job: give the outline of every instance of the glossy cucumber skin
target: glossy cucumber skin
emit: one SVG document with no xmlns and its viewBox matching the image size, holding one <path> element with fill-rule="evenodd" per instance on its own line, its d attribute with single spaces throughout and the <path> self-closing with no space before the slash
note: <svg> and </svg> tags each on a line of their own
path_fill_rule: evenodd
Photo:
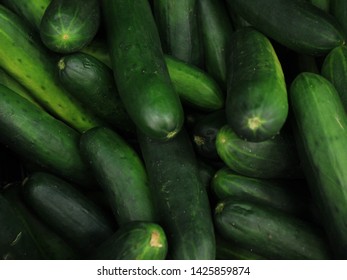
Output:
<svg viewBox="0 0 347 280">
<path fill-rule="evenodd" d="M 108 260 L 164 260 L 167 254 L 168 246 L 165 233 L 160 225 L 148 222 L 137 222 L 128 223 L 119 228 L 111 237 L 100 245 L 91 255 L 91 259 Z"/>
<path fill-rule="evenodd" d="M 346 226 L 345 219 L 347 210 L 346 205 L 347 201 L 347 176 L 345 170 L 345 165 L 347 161 L 347 154 L 344 152 L 347 141 L 347 133 L 345 128 L 347 125 L 347 117 L 340 98 L 336 90 L 330 82 L 320 75 L 311 73 L 301 73 L 291 84 L 290 91 L 291 103 L 293 110 L 295 133 L 304 172 L 310 186 L 312 195 L 320 212 L 322 223 L 327 233 L 337 258 L 347 258 L 346 251 L 347 246 L 346 233 Z"/>
<path fill-rule="evenodd" d="M 56 119 L 24 98 L 2 85 L 0 85 L 0 122 L 1 128 L 0 141 L 24 159 L 28 160 L 36 164 L 40 167 L 79 185 L 89 187 L 95 185 L 95 181 L 90 175 L 88 168 L 80 154 L 79 147 L 79 133 L 74 130 L 62 122 Z"/>
<path fill-rule="evenodd" d="M 346 36 L 347 36 L 347 24 L 346 20 L 347 14 L 347 2 L 343 0 L 330 0 L 330 12 L 337 20 L 342 27 L 344 31 Z"/>
<path fill-rule="evenodd" d="M 174 136 L 181 128 L 183 124 L 183 109 L 178 95 L 173 88 L 164 59 L 159 36 L 149 3 L 144 0 L 137 1 L 133 0 L 122 0 L 118 1 L 102 0 L 102 10 L 107 32 L 108 46 L 114 73 L 114 77 L 122 100 L 129 115 L 137 126 L 145 133 L 152 137 L 160 139 L 167 139 Z"/>
<path fill-rule="evenodd" d="M 325 58 L 322 65 L 321 70 L 321 74 L 332 83 L 339 94 L 340 97 L 345 110 L 347 110 L 347 90 L 346 86 L 347 78 L 347 46 L 339 46 L 341 47 L 334 48 Z"/>
<path fill-rule="evenodd" d="M 231 198 L 227 198 L 216 205 L 214 218 L 217 230 L 225 239 L 232 240 L 239 245 L 269 259 L 279 260 L 280 259 L 294 260 L 315 259 L 331 259 L 331 252 L 324 234 L 320 230 L 310 223 L 297 218 L 291 215 L 276 209 L 245 200 L 236 200 Z"/>
<path fill-rule="evenodd" d="M 169 247 L 169 254 L 171 258 L 179 260 L 186 259 L 194 260 L 215 259 L 215 244 L 214 231 L 208 198 L 206 188 L 203 184 L 199 174 L 199 169 L 189 137 L 184 129 L 174 137 L 167 141 L 160 141 L 149 137 L 140 132 L 138 136 L 142 153 L 150 181 L 154 198 L 159 214 L 159 221 L 167 235 Z"/>
<path fill-rule="evenodd" d="M 97 126 L 103 123 L 87 110 L 75 99 L 66 91 L 61 87 L 55 74 L 55 54 L 51 53 L 43 46 L 34 30 L 29 27 L 21 18 L 0 4 L 0 28 L 2 32 L 0 34 L 0 66 L 9 74 L 26 88 L 37 102 L 53 115 L 62 120 L 75 129 L 79 131 L 84 131 L 92 127 Z"/>
<path fill-rule="evenodd" d="M 59 79 L 64 87 L 87 107 L 91 109 L 98 117 L 116 129 L 120 129 L 124 131 L 133 131 L 135 134 L 135 128 L 127 113 L 121 100 L 114 80 L 112 70 L 107 66 L 92 56 L 78 52 L 73 54 L 62 56 L 58 63 L 58 67 Z"/>
<path fill-rule="evenodd" d="M 80 140 L 80 149 L 83 157 L 90 166 L 93 173 L 99 184 L 107 195 L 117 222 L 120 225 L 133 221 L 145 221 L 152 222 L 157 220 L 156 214 L 146 171 L 143 163 L 136 151 L 121 137 L 115 132 L 109 129 L 102 127 L 98 127 L 90 130 L 84 133 Z"/>
<path fill-rule="evenodd" d="M 301 178 L 303 177 L 298 154 L 294 140 L 291 133 L 283 132 L 277 135 L 272 139 L 260 142 L 252 142 L 246 141 L 237 136 L 235 132 L 227 125 L 224 125 L 218 132 L 216 139 L 216 146 L 218 155 L 228 167 L 242 175 L 251 177 L 269 179 L 292 178 Z"/>
<path fill-rule="evenodd" d="M 298 52 L 317 56 L 325 54 L 335 47 L 343 45 L 346 39 L 341 27 L 333 17 L 319 8 L 315 6 L 308 1 L 296 0 L 292 1 L 284 0 L 252 0 L 248 1 L 238 0 L 227 0 L 232 9 L 241 16 L 253 26 L 266 35 L 291 49 Z"/>
<path fill-rule="evenodd" d="M 35 172 L 28 176 L 23 183 L 22 190 L 22 195 L 26 203 L 34 212 L 38 217 L 48 225 L 74 248 L 80 252 L 82 256 L 93 250 L 105 240 L 112 235 L 115 230 L 115 221 L 109 219 L 109 217 L 102 212 L 99 207 L 92 202 L 77 189 L 72 185 L 61 179 L 51 174 L 42 172 Z"/>
<path fill-rule="evenodd" d="M 70 53 L 78 51 L 92 41 L 98 30 L 100 22 L 100 8 L 98 0 L 76 0 L 72 1 L 68 0 L 52 0 L 46 9 L 42 17 L 39 30 L 41 39 L 45 46 L 51 50 L 60 53 Z"/>
<path fill-rule="evenodd" d="M 233 34 L 230 49 L 229 72 L 228 71 L 227 86 L 228 90 L 225 108 L 228 123 L 238 136 L 248 141 L 257 142 L 263 141 L 269 139 L 279 133 L 287 118 L 288 112 L 288 102 L 286 86 L 283 71 L 279 60 L 271 43 L 267 37 L 253 28 L 248 27 L 237 30 Z"/>
<path fill-rule="evenodd" d="M 153 12 L 156 22 L 164 52 L 178 59 L 197 66 L 203 65 L 203 47 L 198 18 L 198 0 L 178 0 L 174 1 L 166 0 L 158 0 L 153 2 Z"/>
</svg>

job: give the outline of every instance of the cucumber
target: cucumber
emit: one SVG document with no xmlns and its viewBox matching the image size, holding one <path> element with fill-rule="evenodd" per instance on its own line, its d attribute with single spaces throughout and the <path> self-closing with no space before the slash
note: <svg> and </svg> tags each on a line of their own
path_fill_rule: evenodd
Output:
<svg viewBox="0 0 347 280">
<path fill-rule="evenodd" d="M 182 102 L 196 108 L 206 112 L 218 110 L 224 108 L 224 101 L 225 97 L 223 92 L 217 83 L 209 74 L 192 64 L 186 63 L 171 56 L 165 54 L 165 60 L 172 83 L 176 92 L 179 96 Z"/>
<path fill-rule="evenodd" d="M 310 2 L 315 6 L 319 8 L 328 13 L 330 12 L 330 8 L 331 2 L 334 2 L 334 0 L 309 0 L 309 2 Z"/>
<path fill-rule="evenodd" d="M 288 112 L 288 102 L 286 86 L 282 68 L 274 49 L 271 43 L 267 37 L 255 29 L 250 27 L 246 27 L 238 30 L 233 33 L 230 51 L 229 71 L 227 81 L 227 98 L 225 107 L 227 122 L 239 137 L 248 141 L 259 142 L 269 139 L 279 133 L 287 118 Z"/>
<path fill-rule="evenodd" d="M 0 84 L 0 125 L 1 129 L 0 142 L 5 145 L 23 159 L 31 162 L 47 171 L 51 172 L 67 180 L 82 186 L 89 187 L 95 185 L 95 181 L 90 174 L 87 166 L 80 154 L 79 147 L 79 133 L 64 123 L 56 119 L 27 100 L 6 87 Z"/>
<path fill-rule="evenodd" d="M 122 138 L 115 132 L 107 128 L 101 127 L 90 129 L 82 135 L 80 141 L 80 150 L 86 162 L 88 162 L 94 175 L 107 196 L 118 224 L 121 225 L 133 221 L 144 221 L 153 222 L 157 219 L 146 172 L 143 162 L 135 150 Z"/>
<path fill-rule="evenodd" d="M 325 58 L 322 65 L 321 71 L 321 75 L 330 81 L 334 86 L 338 93 L 340 97 L 345 110 L 347 110 L 347 90 L 346 86 L 347 78 L 347 46 L 342 46 L 333 49 Z"/>
<path fill-rule="evenodd" d="M 112 68 L 114 72 L 114 76 L 119 92 L 121 98 L 129 115 L 136 125 L 145 133 L 152 137 L 160 139 L 167 139 L 172 137 L 181 129 L 184 119 L 182 106 L 178 95 L 173 88 L 164 59 L 159 36 L 149 3 L 147 0 L 122 0 L 118 1 L 102 0 L 102 7 L 103 17 L 105 20 L 105 28 L 107 31 L 108 47 L 112 63 Z"/>
<path fill-rule="evenodd" d="M 112 68 L 112 65 L 107 45 L 105 41 L 97 39 L 93 39 L 90 43 L 79 51 L 88 55 L 92 56 L 100 61 L 110 68 Z"/>
<path fill-rule="evenodd" d="M 159 223 L 167 234 L 170 258 L 178 260 L 185 259 L 196 260 L 211 259 L 215 259 L 215 242 L 214 231 L 208 198 L 206 189 L 200 177 L 198 164 L 195 157 L 194 150 L 187 133 L 184 129 L 173 138 L 166 141 L 153 139 L 139 131 L 138 136 L 139 141 L 147 172 L 149 177 L 153 195 L 159 214 Z"/>
<path fill-rule="evenodd" d="M 229 168 L 242 175 L 252 177 L 269 179 L 288 178 L 302 178 L 303 176 L 297 151 L 292 134 L 286 129 L 284 130 L 273 138 L 262 142 L 252 142 L 246 141 L 238 137 L 234 131 L 227 125 L 225 125 L 217 132 L 216 143 L 217 153 L 223 161 Z"/>
<path fill-rule="evenodd" d="M 201 32 L 199 27 L 198 10 L 199 9 L 197 0 L 178 0 L 174 1 L 166 0 L 153 1 L 153 13 L 155 18 L 161 41 L 162 47 L 164 52 L 178 59 L 188 63 L 193 64 L 199 67 L 203 64 L 203 48 Z"/>
<path fill-rule="evenodd" d="M 92 56 L 87 54 L 77 52 L 72 54 L 63 56 L 59 61 L 57 67 L 60 81 L 64 87 L 87 107 L 89 108 L 103 121 L 116 129 L 120 129 L 124 131 L 135 133 L 135 128 L 126 111 L 118 93 L 116 85 L 114 81 L 112 70 L 104 64 Z"/>
<path fill-rule="evenodd" d="M 60 178 L 48 173 L 36 172 L 27 177 L 23 182 L 22 193 L 25 202 L 32 211 L 58 234 L 63 238 L 75 249 L 81 252 L 82 256 L 93 250 L 114 233 L 115 229 L 115 223 L 92 202 L 73 186 Z"/>
<path fill-rule="evenodd" d="M 345 165 L 347 161 L 347 153 L 344 152 L 347 141 L 347 117 L 340 98 L 334 86 L 326 79 L 318 74 L 310 73 L 301 73 L 292 83 L 290 89 L 291 106 L 293 110 L 295 134 L 301 160 L 304 172 L 309 184 L 314 201 L 318 207 L 323 226 L 328 234 L 332 247 L 337 258 L 347 258 L 347 238 L 346 234 L 347 226 L 345 219 L 347 212 L 347 175 L 345 171 Z"/>
<path fill-rule="evenodd" d="M 330 0 L 330 12 L 337 20 L 342 27 L 345 33 L 345 36 L 347 36 L 347 24 L 346 20 L 347 14 L 347 2 L 343 0 Z"/>
<path fill-rule="evenodd" d="M 37 30 L 39 30 L 41 20 L 45 12 L 45 11 L 52 0 L 1 0 L 1 3 L 21 17 L 25 18 L 29 24 L 30 24 Z"/>
<path fill-rule="evenodd" d="M 37 102 L 53 115 L 79 131 L 84 131 L 92 127 L 103 124 L 87 110 L 82 107 L 81 104 L 62 88 L 55 76 L 55 56 L 51 53 L 43 46 L 33 30 L 18 16 L 0 4 L 0 27 L 1 31 L 0 36 L 0 66 L 10 75 L 25 87 Z"/>
<path fill-rule="evenodd" d="M 241 16 L 255 28 L 270 38 L 291 49 L 298 52 L 317 56 L 326 54 L 332 49 L 345 43 L 346 37 L 341 27 L 334 17 L 307 1 L 297 0 L 227 0 L 233 11 Z"/>
<path fill-rule="evenodd" d="M 226 82 L 227 62 L 229 55 L 229 47 L 231 40 L 231 35 L 233 31 L 233 27 L 227 11 L 227 9 L 224 1 L 206 0 L 198 0 L 199 12 L 198 11 L 199 21 L 201 27 L 202 39 L 204 54 L 205 67 L 208 73 L 216 80 L 224 91 L 226 88 Z"/>
<path fill-rule="evenodd" d="M 215 209 L 215 214 L 214 218 L 216 229 L 225 239 L 233 241 L 240 246 L 246 249 L 250 249 L 257 254 L 269 259 L 280 260 L 278 259 L 297 260 L 323 260 L 331 258 L 328 243 L 323 233 L 311 223 L 299 219 L 291 215 L 276 209 L 245 200 L 237 200 L 229 198 L 218 203 Z"/>
<path fill-rule="evenodd" d="M 108 239 L 99 246 L 91 255 L 91 259 L 102 260 L 164 260 L 166 256 L 168 248 L 166 237 L 165 233 L 160 225 L 154 223 L 134 221 L 126 224 L 121 227 Z"/>
<path fill-rule="evenodd" d="M 100 8 L 98 0 L 76 0 L 72 1 L 68 0 L 52 0 L 51 2 L 44 12 L 39 29 L 41 39 L 45 46 L 51 50 L 60 53 L 70 53 L 78 51 L 91 42 L 95 36 L 99 28 L 100 20 Z"/>
</svg>

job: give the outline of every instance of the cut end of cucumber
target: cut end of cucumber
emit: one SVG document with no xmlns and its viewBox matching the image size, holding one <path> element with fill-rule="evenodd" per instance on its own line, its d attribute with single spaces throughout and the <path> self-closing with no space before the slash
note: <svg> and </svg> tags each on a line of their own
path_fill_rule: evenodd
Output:
<svg viewBox="0 0 347 280">
<path fill-rule="evenodd" d="M 152 247 L 160 248 L 164 246 L 163 245 L 161 242 L 161 237 L 159 232 L 157 231 L 153 231 L 151 235 L 150 244 L 151 248 Z"/>
<path fill-rule="evenodd" d="M 65 66 L 66 66 L 65 63 L 64 58 L 60 59 L 58 62 L 58 66 L 59 70 L 64 70 Z"/>
<path fill-rule="evenodd" d="M 247 124 L 249 128 L 253 131 L 254 131 L 261 127 L 263 123 L 263 121 L 258 117 L 251 117 L 253 118 L 249 118 Z"/>
</svg>

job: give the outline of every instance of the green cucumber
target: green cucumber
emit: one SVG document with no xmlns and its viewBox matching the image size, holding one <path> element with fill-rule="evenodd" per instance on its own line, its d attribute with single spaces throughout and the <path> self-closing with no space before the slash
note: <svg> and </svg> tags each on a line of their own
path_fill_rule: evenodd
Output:
<svg viewBox="0 0 347 280">
<path fill-rule="evenodd" d="M 112 65 L 107 45 L 105 41 L 97 39 L 93 39 L 90 43 L 79 51 L 88 55 L 92 56 L 100 61 L 110 68 L 112 68 Z"/>
<path fill-rule="evenodd" d="M 82 107 L 80 103 L 71 96 L 67 91 L 63 90 L 56 77 L 55 72 L 55 56 L 51 53 L 41 44 L 40 40 L 29 26 L 18 16 L 0 4 L 0 66 L 10 75 L 25 87 L 37 102 L 42 105 L 45 109 L 74 128 L 79 131 L 84 131 L 90 128 L 102 124 L 99 120 L 88 111 Z"/>
<path fill-rule="evenodd" d="M 169 254 L 172 259 L 189 259 L 194 260 L 211 259 L 215 259 L 215 242 L 214 231 L 208 198 L 206 189 L 200 177 L 198 164 L 195 157 L 194 150 L 187 133 L 184 129 L 173 138 L 166 141 L 162 141 L 151 138 L 145 135 L 139 131 L 138 136 L 141 149 L 152 189 L 153 196 L 159 213 L 159 221 L 167 235 L 169 247 Z"/>
<path fill-rule="evenodd" d="M 45 12 L 45 11 L 52 0 L 1 0 L 1 3 L 21 17 L 26 18 L 27 22 L 33 25 L 33 27 L 39 30 L 41 20 Z"/>
<path fill-rule="evenodd" d="M 164 58 L 157 28 L 154 20 L 149 2 L 145 0 L 121 0 L 117 1 L 103 0 L 102 5 L 103 18 L 105 19 L 105 27 L 107 31 L 108 46 L 114 73 L 114 77 L 122 100 L 129 115 L 136 125 L 145 133 L 154 138 L 167 139 L 172 137 L 181 129 L 184 120 L 183 109 L 178 96 L 171 82 Z"/>
<path fill-rule="evenodd" d="M 347 116 L 338 93 L 332 84 L 326 79 L 318 74 L 310 73 L 301 73 L 292 83 L 290 89 L 291 106 L 293 111 L 294 120 L 295 134 L 299 149 L 299 155 L 303 163 L 302 166 L 310 187 L 313 198 L 318 207 L 323 226 L 328 234 L 331 244 L 337 258 L 347 258 L 347 238 L 346 234 L 347 226 L 346 222 L 347 208 L 347 173 L 345 172 L 347 159 L 347 153 L 345 153 L 345 149 L 347 141 Z"/>
<path fill-rule="evenodd" d="M 154 223 L 134 221 L 121 226 L 112 236 L 100 245 L 91 255 L 91 259 L 102 260 L 165 260 L 168 248 L 168 247 L 165 233 L 160 225 Z"/>
<path fill-rule="evenodd" d="M 203 64 L 203 47 L 201 33 L 199 26 L 198 13 L 198 0 L 177 0 L 173 1 L 167 0 L 158 0 L 153 2 L 153 13 L 155 18 L 161 41 L 162 47 L 164 52 L 178 59 L 188 63 L 193 64 L 199 67 Z"/>
<path fill-rule="evenodd" d="M 22 192 L 23 198 L 30 209 L 43 221 L 71 245 L 75 249 L 81 252 L 81 256 L 93 250 L 114 233 L 115 229 L 115 222 L 108 217 L 100 208 L 87 198 L 78 190 L 74 186 L 59 178 L 49 173 L 35 172 L 24 180 L 22 188 Z"/>
<path fill-rule="evenodd" d="M 279 60 L 271 43 L 267 37 L 255 29 L 250 27 L 246 27 L 238 30 L 233 33 L 230 51 L 229 71 L 227 81 L 227 98 L 225 108 L 228 123 L 238 136 L 248 141 L 257 142 L 263 141 L 269 139 L 279 133 L 287 118 L 288 112 L 288 102 L 286 86 L 283 71 Z"/>
<path fill-rule="evenodd" d="M 226 89 L 227 63 L 229 55 L 229 47 L 233 30 L 232 24 L 228 14 L 226 6 L 224 1 L 206 0 L 198 0 L 199 10 L 199 21 L 201 25 L 201 29 L 205 64 L 206 71 L 217 81 L 223 90 Z"/>
<path fill-rule="evenodd" d="M 216 205 L 214 219 L 217 231 L 226 239 L 232 241 L 246 249 L 250 249 L 257 254 L 269 259 L 306 260 L 304 259 L 317 260 L 331 259 L 330 249 L 325 235 L 311 223 L 302 220 L 291 215 L 271 207 L 244 200 L 238 200 L 231 198 L 227 198 Z"/>
<path fill-rule="evenodd" d="M 83 186 L 93 186 L 95 182 L 90 174 L 87 166 L 80 154 L 79 147 L 79 133 L 74 130 L 62 122 L 56 119 L 21 96 L 4 86 L 0 84 L 0 125 L 1 129 L 0 142 L 7 146 L 22 158 L 31 162 L 42 168 L 77 184 Z"/>
<path fill-rule="evenodd" d="M 347 79 L 347 46 L 342 46 L 333 49 L 325 58 L 322 65 L 321 71 L 321 75 L 330 81 L 334 86 L 338 93 L 340 97 L 345 110 L 347 110 L 347 89 L 346 85 Z"/>
<path fill-rule="evenodd" d="M 135 150 L 121 137 L 115 132 L 107 128 L 101 127 L 90 129 L 82 135 L 80 141 L 80 149 L 84 159 L 88 162 L 95 177 L 106 194 L 114 214 L 119 225 L 134 221 L 146 221 L 151 222 L 156 221 L 156 215 L 146 172 L 143 162 Z"/>
<path fill-rule="evenodd" d="M 328 13 L 330 12 L 330 5 L 332 4 L 329 4 L 335 0 L 309 0 L 310 3 Z M 342 0 L 341 2 L 343 2 Z"/>
<path fill-rule="evenodd" d="M 241 16 L 259 31 L 283 45 L 297 52 L 312 55 L 324 55 L 332 49 L 345 43 L 346 37 L 341 27 L 333 16 L 324 11 L 307 1 L 297 0 L 227 0 L 233 11 Z"/>
<path fill-rule="evenodd" d="M 271 139 L 260 142 L 252 142 L 246 141 L 238 137 L 234 131 L 227 125 L 225 125 L 217 132 L 216 143 L 217 153 L 223 161 L 229 168 L 242 175 L 251 177 L 272 179 L 285 178 L 301 178 L 303 177 L 298 154 L 293 137 L 286 129 Z"/>
<path fill-rule="evenodd" d="M 346 36 L 347 36 L 347 24 L 346 20 L 347 14 L 347 2 L 343 0 L 330 0 L 330 12 L 337 20 L 342 27 L 344 31 Z"/>
<path fill-rule="evenodd" d="M 81 49 L 92 41 L 98 31 L 100 22 L 100 8 L 98 0 L 76 0 L 72 1 L 68 0 L 52 0 L 51 2 L 44 12 L 39 29 L 41 39 L 45 46 L 51 50 L 60 53 L 71 53 Z"/>
<path fill-rule="evenodd" d="M 120 129 L 124 131 L 135 131 L 134 125 L 130 119 L 119 96 L 113 76 L 112 70 L 104 64 L 92 56 L 87 54 L 77 52 L 72 54 L 63 56 L 58 63 L 58 72 L 61 83 L 64 87 L 87 107 L 91 109 L 98 117 L 116 129 Z"/>
</svg>

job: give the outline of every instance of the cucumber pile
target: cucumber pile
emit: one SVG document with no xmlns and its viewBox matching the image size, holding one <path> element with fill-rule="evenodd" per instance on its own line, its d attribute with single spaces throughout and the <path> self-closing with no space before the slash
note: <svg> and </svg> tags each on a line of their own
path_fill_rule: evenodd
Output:
<svg viewBox="0 0 347 280">
<path fill-rule="evenodd" d="M 347 27 L 347 5 L 345 0 L 309 1 L 305 0 L 91 0 L 1 0 L 0 8 L 0 259 L 41 260 L 241 260 L 259 259 L 276 260 L 322 260 L 347 259 Z"/>
</svg>

